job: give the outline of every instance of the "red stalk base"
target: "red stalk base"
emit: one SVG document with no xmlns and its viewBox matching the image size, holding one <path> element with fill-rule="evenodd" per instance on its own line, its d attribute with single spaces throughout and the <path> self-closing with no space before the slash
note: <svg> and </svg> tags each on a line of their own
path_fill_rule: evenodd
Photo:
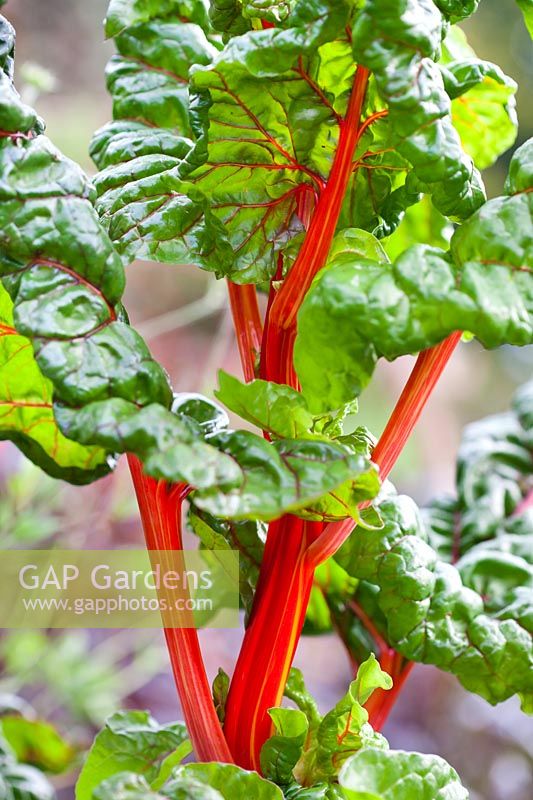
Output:
<svg viewBox="0 0 533 800">
<path fill-rule="evenodd" d="M 164 631 L 174 676 L 184 716 L 196 756 L 200 761 L 217 761 L 234 763 L 217 717 L 202 657 L 196 628 L 169 628 Z M 141 464 L 136 457 L 129 455 L 128 460 L 138 502 L 148 550 L 182 550 L 181 521 L 182 504 L 188 492 L 188 487 L 184 485 L 170 485 L 144 475 Z"/>
<path fill-rule="evenodd" d="M 303 625 L 313 582 L 314 570 L 307 567 L 304 556 L 309 542 L 322 527 L 322 523 L 307 522 L 287 514 L 270 525 L 262 567 L 251 616 L 232 680 L 226 710 L 224 733 L 237 763 L 244 768 L 260 770 L 260 753 L 262 745 L 271 734 L 272 723 L 267 710 L 280 704 Z"/>
</svg>

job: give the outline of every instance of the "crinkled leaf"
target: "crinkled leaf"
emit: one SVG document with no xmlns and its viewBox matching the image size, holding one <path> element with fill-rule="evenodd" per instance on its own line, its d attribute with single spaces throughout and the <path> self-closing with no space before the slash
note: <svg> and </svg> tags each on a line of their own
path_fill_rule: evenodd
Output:
<svg viewBox="0 0 533 800">
<path fill-rule="evenodd" d="M 54 477 L 65 479 L 73 483 L 87 483 L 107 473 L 110 469 L 107 451 L 96 447 L 84 447 L 66 438 L 58 427 L 53 413 L 52 384 L 41 372 L 35 359 L 30 340 L 18 334 L 13 325 L 12 301 L 0 283 L 0 439 L 10 439 L 33 461 Z"/>
<path fill-rule="evenodd" d="M 196 25 L 155 21 L 129 30 L 116 39 L 120 54 L 111 62 L 108 74 L 116 121 L 96 134 L 91 151 L 102 172 L 97 177 L 98 209 L 113 241 L 122 253 L 172 262 L 188 261 L 242 283 L 270 279 L 276 268 L 276 254 L 303 228 L 295 212 L 302 191 L 314 196 L 328 175 L 355 66 L 344 27 L 348 16 L 345 4 L 318 0 L 311 2 L 297 2 L 281 30 L 259 30 L 231 40 L 207 67 L 216 52 Z M 187 137 L 192 133 L 186 120 L 188 68 L 196 64 L 192 78 L 191 125 L 197 139 L 195 146 Z M 268 92 L 264 92 L 264 77 L 271 74 Z M 336 42 L 317 47 L 330 38 Z"/>
<path fill-rule="evenodd" d="M 241 35 L 251 29 L 252 25 L 251 20 L 244 18 L 241 0 L 210 0 L 210 8 L 209 15 L 210 21 L 214 29 L 223 34 L 224 40 L 235 35 Z"/>
<path fill-rule="evenodd" d="M 38 368 L 53 386 L 56 415 L 61 432 L 83 444 L 100 446 L 108 452 L 133 452 L 144 458 L 156 477 L 172 478 L 172 455 L 184 464 L 185 472 L 174 476 L 187 481 L 191 478 L 218 484 L 243 479 L 233 463 L 202 442 L 202 428 L 171 413 L 172 394 L 165 371 L 152 358 L 144 341 L 129 325 L 120 301 L 124 288 L 124 268 L 93 207 L 94 189 L 80 168 L 62 155 L 44 135 L 18 142 L 5 136 L 0 143 L 0 275 L 13 303 L 13 328 L 32 343 Z M 87 467 L 89 450 L 71 447 L 69 458 L 79 463 L 58 465 L 76 468 L 74 479 Z M 41 455 L 43 440 L 26 447 L 26 452 L 46 468 L 51 466 Z M 26 360 L 24 377 L 32 387 L 37 379 L 34 363 Z M 13 30 L 3 21 L 0 28 L 0 40 L 10 46 Z M 53 429 L 50 425 L 49 439 L 43 442 L 54 460 Z M 45 405 L 49 402 L 48 383 L 42 382 Z M 5 127 L 0 106 L 0 128 Z M 28 390 L 21 378 L 18 382 L 24 391 Z M 163 451 L 149 450 L 164 445 Z M 68 458 L 57 450 L 63 462 Z M 199 463 L 204 458 L 207 471 Z"/>
<path fill-rule="evenodd" d="M 345 797 L 351 800 L 467 800 L 469 794 L 462 785 L 456 771 L 443 759 L 438 756 L 407 752 L 366 749 L 353 756 L 344 766 L 339 777 L 339 781 Z"/>
<path fill-rule="evenodd" d="M 397 149 L 414 167 L 407 180 L 409 190 L 429 192 L 436 206 L 442 213 L 462 219 L 467 217 L 483 203 L 484 193 L 480 177 L 471 160 L 462 150 L 460 141 L 451 119 L 451 107 L 436 60 L 440 54 L 440 47 L 445 29 L 445 21 L 436 6 L 430 2 L 387 0 L 368 0 L 356 17 L 353 32 L 354 53 L 356 60 L 373 71 L 379 93 L 386 103 Z"/>
<path fill-rule="evenodd" d="M 334 258 L 318 277 L 305 299 L 299 314 L 295 356 L 296 368 L 311 411 L 322 411 L 337 407 L 357 396 L 369 381 L 379 357 L 383 356 L 390 360 L 404 354 L 418 352 L 437 343 L 456 330 L 466 330 L 475 334 L 486 347 L 494 347 L 506 343 L 524 345 L 533 343 L 533 280 L 531 196 L 533 139 L 517 150 L 512 160 L 506 190 L 511 195 L 489 201 L 457 230 L 452 239 L 449 253 L 424 245 L 411 247 L 393 264 L 349 257 L 349 253 Z"/>
<path fill-rule="evenodd" d="M 463 147 L 479 169 L 484 169 L 492 165 L 502 153 L 512 146 L 516 138 L 518 125 L 514 98 L 517 88 L 516 82 L 504 74 L 500 68 L 490 62 L 475 60 L 448 62 L 442 69 L 445 88 L 452 101 L 452 118 L 454 126 L 459 134 Z"/>
<path fill-rule="evenodd" d="M 4 17 L 0 17 L 0 122 L 3 130 L 9 133 L 19 133 L 23 137 L 41 133 L 45 126 L 34 110 L 22 101 L 13 83 L 15 39 L 15 30 Z"/>
<path fill-rule="evenodd" d="M 365 499 L 372 499 L 379 490 L 379 478 L 367 458 L 333 442 L 306 440 L 280 440 L 270 443 L 244 430 L 215 435 L 210 441 L 238 464 L 244 476 L 242 486 L 222 492 L 214 488 L 197 491 L 193 496 L 194 504 L 216 516 L 238 519 L 250 518 L 266 520 L 274 519 L 287 512 L 298 511 L 299 515 L 312 519 L 345 518 L 347 514 L 358 518 L 358 505 Z"/>
<path fill-rule="evenodd" d="M 346 0 L 290 0 L 290 12 L 279 26 L 264 30 L 254 30 L 243 36 L 239 36 L 230 40 L 224 49 L 222 58 L 226 63 L 241 64 L 250 74 L 260 77 L 278 76 L 292 68 L 300 56 L 306 56 L 313 53 L 321 44 L 334 40 L 342 36 L 349 18 L 349 6 Z"/>
<path fill-rule="evenodd" d="M 166 760 L 178 751 L 183 759 L 190 751 L 187 732 L 183 723 L 174 723 L 159 725 L 147 712 L 139 711 L 118 712 L 109 718 L 104 729 L 98 734 L 88 755 L 76 786 L 76 800 L 91 800 L 93 791 L 104 780 L 122 772 L 131 771 L 141 773 L 150 784 L 157 778 Z"/>
<path fill-rule="evenodd" d="M 148 22 L 155 18 L 170 17 L 188 19 L 208 29 L 207 3 L 202 0 L 111 0 L 105 22 L 106 37 L 115 37 L 125 29 L 140 23 Z"/>
<path fill-rule="evenodd" d="M 395 649 L 411 660 L 432 664 L 455 674 L 467 689 L 479 694 L 493 704 L 504 700 L 516 693 L 530 695 L 533 689 L 532 615 L 524 614 L 524 597 L 514 598 L 520 603 L 494 613 L 479 594 L 465 585 L 458 570 L 450 564 L 439 560 L 437 554 L 426 542 L 427 534 L 415 504 L 408 497 L 396 497 L 384 501 L 379 507 L 384 523 L 382 531 L 366 532 L 358 528 L 335 557 L 348 573 L 378 587 L 377 602 L 387 621 L 387 639 Z"/>
<path fill-rule="evenodd" d="M 221 794 L 224 800 L 234 800 L 234 798 L 242 797 L 248 800 L 283 800 L 283 795 L 280 789 L 274 784 L 262 778 L 255 772 L 247 771 L 231 764 L 213 763 L 197 764 L 188 764 L 177 769 L 174 773 L 174 778 L 178 780 L 182 778 L 186 780 L 193 779 L 210 787 Z"/>
</svg>

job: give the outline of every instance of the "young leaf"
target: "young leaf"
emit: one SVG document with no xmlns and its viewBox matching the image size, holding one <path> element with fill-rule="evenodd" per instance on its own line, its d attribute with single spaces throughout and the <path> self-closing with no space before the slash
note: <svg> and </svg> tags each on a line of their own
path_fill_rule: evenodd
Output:
<svg viewBox="0 0 533 800">
<path fill-rule="evenodd" d="M 296 368 L 311 411 L 323 411 L 336 408 L 359 394 L 369 381 L 379 357 L 383 356 L 390 360 L 407 353 L 415 353 L 437 343 L 456 330 L 466 330 L 475 334 L 486 347 L 494 347 L 506 343 L 524 345 L 533 343 L 533 268 L 530 244 L 533 173 L 530 166 L 533 140 L 529 140 L 513 156 L 506 188 L 508 196 L 489 201 L 457 230 L 452 239 L 449 254 L 427 246 L 411 247 L 393 264 L 343 256 L 333 259 L 318 277 L 305 299 L 299 314 L 295 356 Z"/>
<path fill-rule="evenodd" d="M 213 700 L 219 720 L 223 723 L 225 716 L 225 708 L 229 691 L 230 679 L 226 672 L 220 668 L 213 682 Z"/>
<path fill-rule="evenodd" d="M 309 729 L 309 723 L 305 714 L 301 710 L 282 708 L 273 708 L 269 712 L 275 727 L 276 733 L 267 740 L 261 749 L 261 771 L 266 777 L 280 785 L 287 785 L 293 782 L 294 778 L 293 771 L 301 756 L 307 737 Z"/>
<path fill-rule="evenodd" d="M 258 379 L 245 384 L 224 371 L 219 371 L 219 389 L 214 393 L 228 408 L 249 422 L 279 438 L 318 439 L 322 440 L 342 438 L 344 433 L 342 422 L 351 414 L 355 414 L 357 410 L 357 403 L 348 403 L 335 415 L 312 415 L 309 410 L 306 399 L 301 393 L 286 385 Z M 360 453 L 369 454 L 368 443 L 361 441 Z M 358 429 L 358 435 L 362 435 L 362 429 Z"/>
<path fill-rule="evenodd" d="M 468 217 L 484 202 L 484 192 L 480 177 L 470 158 L 463 153 L 458 135 L 452 124 L 450 101 L 446 93 L 438 67 L 434 62 L 440 54 L 440 45 L 447 24 L 433 3 L 423 3 L 413 0 L 407 2 L 368 0 L 356 18 L 353 31 L 353 45 L 356 60 L 373 71 L 379 93 L 388 106 L 389 120 L 395 135 L 395 144 L 398 150 L 413 166 L 413 173 L 408 176 L 408 189 L 430 193 L 434 203 L 443 214 L 461 219 Z"/>
<path fill-rule="evenodd" d="M 164 767 L 164 762 L 178 750 L 182 759 L 191 751 L 186 729 L 183 723 L 175 723 L 160 725 L 146 712 L 138 711 L 118 712 L 108 719 L 106 726 L 97 736 L 86 760 L 76 786 L 76 800 L 91 800 L 93 791 L 106 779 L 119 773 L 129 771 L 141 773 L 149 783 L 154 782 Z"/>
<path fill-rule="evenodd" d="M 347 693 L 331 711 L 322 718 L 318 712 L 316 704 L 306 689 L 300 671 L 293 670 L 284 694 L 294 701 L 300 709 L 298 716 L 282 717 L 281 723 L 286 723 L 284 736 L 281 731 L 281 726 L 274 717 L 279 733 L 268 741 L 263 752 L 266 764 L 267 755 L 271 757 L 269 763 L 271 769 L 281 760 L 284 770 L 285 782 L 289 783 L 292 773 L 301 784 L 306 786 L 335 779 L 341 766 L 348 757 L 363 747 L 388 747 L 386 740 L 368 724 L 368 713 L 363 706 L 376 688 L 391 689 L 392 683 L 390 677 L 380 669 L 373 653 L 359 668 L 356 679 L 352 682 Z M 298 749 L 302 755 L 293 765 Z M 284 709 L 274 709 L 282 713 Z M 304 727 L 307 733 L 304 737 Z"/>
<path fill-rule="evenodd" d="M 467 800 L 469 795 L 462 785 L 456 771 L 443 759 L 437 756 L 396 751 L 365 749 L 353 756 L 342 768 L 339 779 L 344 795 L 349 800 Z"/>
<path fill-rule="evenodd" d="M 388 748 L 387 741 L 368 724 L 368 712 L 362 707 L 377 688 L 388 690 L 392 688 L 392 679 L 381 670 L 373 653 L 359 668 L 356 679 L 352 683 L 346 695 L 323 719 L 316 732 L 316 743 L 304 757 L 302 768 L 307 771 L 306 761 L 311 764 L 311 773 L 314 777 L 313 782 L 322 779 L 331 779 L 337 776 L 344 761 L 355 752 L 365 747 Z"/>
</svg>

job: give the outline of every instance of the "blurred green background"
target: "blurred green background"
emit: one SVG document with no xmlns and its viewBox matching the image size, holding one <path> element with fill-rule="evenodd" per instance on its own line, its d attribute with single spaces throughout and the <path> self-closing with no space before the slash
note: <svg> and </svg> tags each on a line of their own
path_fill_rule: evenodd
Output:
<svg viewBox="0 0 533 800">
<path fill-rule="evenodd" d="M 148 707 L 162 719 L 175 718 L 179 713 L 160 636 L 136 634 L 99 639 L 81 633 L 60 635 L 52 641 L 30 632 L 4 638 L 0 651 L 3 667 L 0 691 L 19 691 L 30 699 L 41 714 L 51 715 L 83 745 L 106 714 L 121 705 Z M 18 30 L 17 82 L 47 122 L 48 134 L 64 152 L 92 171 L 87 152 L 92 132 L 110 118 L 111 104 L 105 90 L 104 67 L 114 48 L 102 37 L 106 0 L 8 0 L 4 12 Z M 472 800 L 530 800 L 533 786 L 533 726 L 520 713 L 514 701 L 493 710 L 480 698 L 468 696 L 451 677 L 417 666 L 385 731 L 393 746 L 440 753 L 456 767 L 471 790 Z M 220 366 L 238 375 L 239 366 L 223 285 L 192 267 L 135 263 L 129 267 L 126 303 L 133 323 L 144 333 L 156 357 L 168 368 L 176 389 L 211 392 Z M 462 344 L 446 371 L 392 477 L 400 489 L 409 492 L 420 502 L 453 488 L 455 457 L 462 427 L 469 421 L 507 408 L 514 388 L 533 376 L 533 348 L 484 351 L 475 343 Z M 122 464 L 114 477 L 80 490 L 54 484 L 26 465 L 12 446 L 0 443 L 0 528 L 3 547 L 62 540 L 73 546 L 111 547 L 141 543 L 142 537 L 127 473 Z M 513 0 L 482 0 L 480 11 L 463 27 L 479 56 L 496 62 L 519 83 L 517 102 L 520 125 L 518 143 L 533 135 L 533 104 L 530 99 L 533 51 L 520 15 Z M 350 677 L 342 647 L 329 640 L 304 640 L 297 659 L 326 707 L 336 700 Z M 371 388 L 361 399 L 361 421 L 379 434 L 411 368 L 412 359 L 407 358 L 381 366 Z M 212 675 L 220 665 L 231 673 L 240 632 L 203 632 L 209 670 Z M 501 192 L 510 154 L 484 175 L 490 196 Z M 64 785 L 62 797 L 72 798 L 72 786 Z"/>
</svg>

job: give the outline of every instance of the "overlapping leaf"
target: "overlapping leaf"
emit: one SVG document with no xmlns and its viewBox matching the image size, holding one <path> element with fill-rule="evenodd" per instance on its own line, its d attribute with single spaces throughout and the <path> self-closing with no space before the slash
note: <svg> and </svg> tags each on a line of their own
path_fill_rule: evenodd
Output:
<svg viewBox="0 0 533 800">
<path fill-rule="evenodd" d="M 159 778 L 163 782 L 168 776 L 170 770 L 192 751 L 184 723 L 175 723 L 160 725 L 146 712 L 138 711 L 116 712 L 109 718 L 104 729 L 98 734 L 86 759 L 76 786 L 76 800 L 91 800 L 94 791 L 103 781 L 121 773 L 130 771 L 140 773 L 152 784 Z"/>
<path fill-rule="evenodd" d="M 525 345 L 533 343 L 533 252 L 531 247 L 533 174 L 530 167 L 533 144 L 532 139 L 517 151 L 512 160 L 505 196 L 489 201 L 457 230 L 452 239 L 449 253 L 423 245 L 410 248 L 394 263 L 350 257 L 349 252 L 333 258 L 318 277 L 303 303 L 298 319 L 298 333 L 295 350 L 295 365 L 310 408 L 315 412 L 336 408 L 357 396 L 369 381 L 379 356 L 391 360 L 403 354 L 415 353 L 439 342 L 455 330 L 466 330 L 476 335 L 485 346 L 494 347 L 506 343 Z"/>
<path fill-rule="evenodd" d="M 368 724 L 368 713 L 363 706 L 376 689 L 391 689 L 392 683 L 390 678 L 380 668 L 373 654 L 368 660 L 362 663 L 347 693 L 332 710 L 322 717 L 319 713 L 313 699 L 308 693 L 300 672 L 293 671 L 285 694 L 297 704 L 298 709 L 275 708 L 270 711 L 276 732 L 264 745 L 261 752 L 261 764 L 264 774 L 283 786 L 289 786 L 296 780 L 305 787 L 336 780 L 343 763 L 354 753 L 366 747 L 387 748 L 387 741 Z"/>
<path fill-rule="evenodd" d="M 296 215 L 298 199 L 304 191 L 316 195 L 328 174 L 355 65 L 345 32 L 335 43 L 316 50 L 320 42 L 343 31 L 348 9 L 342 4 L 298 2 L 282 30 L 253 31 L 249 36 L 233 39 L 218 56 L 197 25 L 153 21 L 130 29 L 116 38 L 121 55 L 110 62 L 107 81 L 114 98 L 115 122 L 96 133 L 91 154 L 102 171 L 97 178 L 99 213 L 120 251 L 166 261 L 191 261 L 220 275 L 229 274 L 240 283 L 268 279 L 276 269 L 276 253 L 303 228 Z M 191 65 L 196 65 L 192 80 L 191 124 L 198 138 L 194 146 L 186 137 L 192 133 L 187 120 L 186 85 Z M 263 84 L 265 75 L 271 75 L 267 92 Z M 129 91 L 133 79 L 136 92 Z"/>
<path fill-rule="evenodd" d="M 409 659 L 435 665 L 454 674 L 466 688 L 479 694 L 493 704 L 500 702 L 515 694 L 520 694 L 526 707 L 533 690 L 533 662 L 531 602 L 522 591 L 510 598 L 504 591 L 493 604 L 491 597 L 483 597 L 467 585 L 481 586 L 466 569 L 464 580 L 457 568 L 439 559 L 436 553 L 427 543 L 427 533 L 414 502 L 405 496 L 385 500 L 379 507 L 384 523 L 383 530 L 368 533 L 358 528 L 335 557 L 352 576 L 378 587 L 377 603 L 387 622 L 387 638 L 393 647 Z M 531 575 L 531 569 L 524 560 L 523 569 Z M 517 576 L 514 572 L 508 590 Z"/>
<path fill-rule="evenodd" d="M 423 191 L 430 193 L 437 208 L 445 215 L 463 219 L 469 216 L 484 202 L 484 192 L 480 177 L 471 160 L 462 150 L 459 137 L 452 124 L 450 100 L 445 90 L 440 71 L 434 60 L 438 59 L 446 22 L 433 2 L 386 0 L 368 0 L 356 18 L 353 31 L 353 40 L 355 59 L 373 71 L 379 93 L 388 107 L 390 123 L 397 149 L 413 166 L 413 172 L 408 174 L 407 187 L 409 192 Z"/>
<path fill-rule="evenodd" d="M 207 0 L 110 0 L 105 23 L 106 37 L 115 37 L 124 30 L 137 24 L 147 22 L 156 18 L 164 18 L 168 17 L 189 19 L 207 29 L 208 25 Z"/>
<path fill-rule="evenodd" d="M 469 794 L 461 783 L 457 772 L 443 759 L 438 756 L 400 751 L 377 750 L 368 748 L 353 756 L 342 769 L 339 780 L 344 796 L 348 800 L 421 800 L 468 800 Z"/>
<path fill-rule="evenodd" d="M 195 505 L 215 516 L 227 518 L 271 520 L 288 511 L 297 512 L 301 517 L 317 520 L 332 520 L 348 516 L 359 517 L 358 506 L 363 500 L 375 497 L 379 490 L 379 481 L 377 473 L 366 456 L 353 451 L 341 444 L 325 441 L 280 439 L 272 443 L 245 431 L 220 433 L 209 441 L 232 458 L 240 467 L 244 476 L 243 484 L 234 488 L 208 488 L 197 491 L 193 497 Z"/>
<path fill-rule="evenodd" d="M 516 113 L 515 94 L 518 87 L 513 79 L 505 75 L 497 65 L 478 59 L 461 29 L 452 28 L 445 39 L 440 67 L 443 75 L 445 89 L 452 102 L 452 120 L 465 150 L 479 169 L 484 169 L 494 163 L 499 156 L 512 146 L 516 138 L 518 124 Z"/>
<path fill-rule="evenodd" d="M 30 389 L 35 403 L 40 371 L 53 386 L 57 414 L 63 433 L 75 435 L 83 445 L 99 445 L 109 452 L 137 452 L 149 461 L 149 442 L 165 441 L 167 458 L 172 442 L 183 456 L 181 477 L 204 474 L 198 467 L 203 457 L 214 467 L 217 482 L 224 478 L 237 483 L 243 478 L 232 462 L 202 442 L 201 433 L 191 421 L 183 421 L 170 412 L 172 394 L 165 371 L 154 361 L 141 337 L 130 327 L 120 301 L 124 288 L 124 271 L 120 260 L 93 209 L 94 189 L 78 166 L 61 154 L 44 135 L 35 135 L 33 118 L 28 120 L 16 138 L 9 136 L 0 140 L 0 275 L 13 303 L 13 328 L 32 343 L 37 364 L 28 358 L 16 383 L 26 394 Z M 67 453 L 57 450 L 52 426 L 48 440 L 40 435 L 26 452 L 56 474 L 65 467 L 64 477 L 81 479 L 91 453 L 96 453 L 96 476 L 102 472 L 102 451 L 70 447 Z M 0 33 L 5 66 L 10 61 L 14 38 L 12 26 L 1 18 Z M 0 118 L 0 130 L 8 126 L 12 107 L 10 93 L 4 97 L 11 104 Z M 51 384 L 43 380 L 41 388 L 42 402 L 49 405 Z M 27 442 L 27 420 L 20 414 L 12 418 L 22 425 L 20 435 Z M 14 355 L 4 348 L 6 360 L 2 366 L 9 381 L 9 360 Z M 121 436 L 121 425 L 135 429 L 127 442 Z M 102 420 L 109 426 L 103 433 L 99 429 Z"/>
<path fill-rule="evenodd" d="M 52 385 L 40 370 L 35 359 L 30 341 L 17 333 L 13 326 L 12 301 L 0 283 L 0 438 L 12 440 L 33 461 L 41 465 L 50 475 L 68 480 L 73 483 L 85 483 L 105 474 L 109 469 L 107 452 L 98 447 L 84 447 L 66 438 L 58 428 L 53 412 Z"/>
</svg>

